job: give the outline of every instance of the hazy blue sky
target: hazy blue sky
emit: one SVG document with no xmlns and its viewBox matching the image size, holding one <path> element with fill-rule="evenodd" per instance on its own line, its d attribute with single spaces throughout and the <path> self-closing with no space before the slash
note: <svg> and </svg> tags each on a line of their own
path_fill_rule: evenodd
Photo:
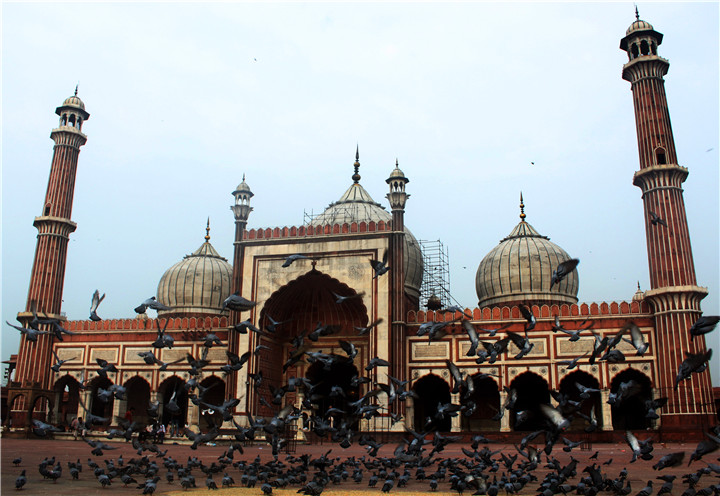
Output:
<svg viewBox="0 0 720 496">
<path fill-rule="evenodd" d="M 441 239 L 450 254 L 452 295 L 466 307 L 477 305 L 474 282 L 478 262 L 518 223 L 518 196 L 523 191 L 528 222 L 579 260 L 580 301 L 592 302 L 630 300 L 638 283 L 648 290 L 649 280 L 640 190 L 631 183 L 638 159 L 630 84 L 620 78 L 627 56 L 617 46 L 634 18 L 633 2 L 614 3 L 302 4 L 219 3 L 215 4 L 3 3 L 2 20 L 2 319 L 12 322 L 25 305 L 36 239 L 33 218 L 41 213 L 52 154 L 51 130 L 59 123 L 53 110 L 78 87 L 91 117 L 83 129 L 89 141 L 80 154 L 72 218 L 79 225 L 70 242 L 63 308 L 69 319 L 86 319 L 94 289 L 108 294 L 98 312 L 104 318 L 132 317 L 137 303 L 154 294 L 162 272 L 202 244 L 206 219 L 211 219 L 213 245 L 225 258 L 232 258 L 232 192 L 244 175 L 255 194 L 249 228 L 302 225 L 305 212 L 319 213 L 350 185 L 356 144 L 360 145 L 361 183 L 377 201 L 386 204 L 387 178 L 397 160 L 410 181 L 405 223 L 419 239 Z M 699 284 L 710 289 L 702 307 L 707 314 L 719 314 L 718 198 L 718 3 L 639 3 L 640 16 L 666 35 L 658 53 L 672 63 L 665 84 L 680 163 L 691 170 L 684 192 Z M 2 360 L 18 350 L 19 333 L 3 324 Z M 715 332 L 709 346 L 719 343 Z"/>
</svg>

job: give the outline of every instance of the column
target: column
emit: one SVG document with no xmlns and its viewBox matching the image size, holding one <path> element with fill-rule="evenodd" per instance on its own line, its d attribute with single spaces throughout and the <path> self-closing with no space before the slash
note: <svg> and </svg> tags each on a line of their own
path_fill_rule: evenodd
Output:
<svg viewBox="0 0 720 496">
<path fill-rule="evenodd" d="M 601 402 L 602 430 L 607 431 L 613 430 L 611 405 L 608 402 L 610 391 L 609 389 L 601 389 Z"/>
</svg>

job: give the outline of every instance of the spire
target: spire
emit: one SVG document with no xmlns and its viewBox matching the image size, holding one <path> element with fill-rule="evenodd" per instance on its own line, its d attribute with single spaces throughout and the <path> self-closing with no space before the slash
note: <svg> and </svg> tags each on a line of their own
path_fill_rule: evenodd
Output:
<svg viewBox="0 0 720 496">
<path fill-rule="evenodd" d="M 524 213 L 524 209 L 523 196 L 521 191 L 520 193 L 520 208 L 521 212 L 519 217 L 520 217 L 522 222 L 525 222 L 526 214 Z"/>
<path fill-rule="evenodd" d="M 639 14 L 637 4 L 635 4 L 635 12 L 636 20 L 640 21 L 639 20 Z"/>
<path fill-rule="evenodd" d="M 209 231 L 210 233 L 210 227 L 209 218 L 208 216 L 206 230 L 206 234 L 204 238 L 206 242 L 209 242 L 210 238 Z"/>
<path fill-rule="evenodd" d="M 77 86 L 76 87 L 74 92 L 74 96 L 77 96 L 79 83 L 75 85 Z"/>
<path fill-rule="evenodd" d="M 356 156 L 354 166 L 354 173 L 352 177 L 354 183 L 358 183 L 361 178 L 359 174 L 359 169 L 360 165 L 359 160 L 359 145 L 357 145 L 356 150 Z"/>
</svg>

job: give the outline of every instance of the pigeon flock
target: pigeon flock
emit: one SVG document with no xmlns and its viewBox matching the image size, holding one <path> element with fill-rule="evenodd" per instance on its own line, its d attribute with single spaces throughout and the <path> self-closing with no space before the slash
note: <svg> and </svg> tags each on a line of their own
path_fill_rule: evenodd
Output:
<svg viewBox="0 0 720 496">
<path fill-rule="evenodd" d="M 441 457 L 448 444 L 462 442 L 462 436 L 444 436 L 437 427 L 446 419 L 460 415 L 471 416 L 478 407 L 472 399 L 476 381 L 448 359 L 446 365 L 452 380 L 452 393 L 459 393 L 460 403 L 440 404 L 418 432 L 405 427 L 405 436 L 388 457 L 379 455 L 383 445 L 369 432 L 359 432 L 358 425 L 381 415 L 389 416 L 393 424 L 403 420 L 401 404 L 409 397 L 418 398 L 406 379 L 391 376 L 387 368 L 385 384 L 357 374 L 352 379 L 352 387 L 368 384 L 366 394 L 352 401 L 343 388 L 335 385 L 326 393 L 306 377 L 289 378 L 281 387 L 263 388 L 262 372 L 248 374 L 253 393 L 272 416 L 248 417 L 247 425 L 239 425 L 232 414 L 241 400 L 232 397 L 221 404 L 211 404 L 199 380 L 208 361 L 208 349 L 223 343 L 212 331 L 202 338 L 203 351 L 198 359 L 189 354 L 172 365 L 186 360 L 192 378 L 184 384 L 190 402 L 217 414 L 205 431 L 184 430 L 193 451 L 217 440 L 221 433 L 230 445 L 218 459 L 188 458 L 184 463 L 172 457 L 172 446 L 161 448 L 144 436 L 145 424 L 123 420 L 106 432 L 107 438 L 130 442 L 137 455 L 130 460 L 102 458 L 118 446 L 86 437 L 86 433 L 110 420 L 91 414 L 83 403 L 84 419 L 79 428 L 91 454 L 103 461 L 86 460 L 87 472 L 80 461 L 69 462 L 67 476 L 56 456 L 45 458 L 38 468 L 41 477 L 57 482 L 95 476 L 99 487 L 134 485 L 143 495 L 171 489 L 175 483 L 184 489 L 240 486 L 258 489 L 258 494 L 272 494 L 276 488 L 292 488 L 299 494 L 318 495 L 327 489 L 363 485 L 386 493 L 407 488 L 429 493 L 439 490 L 490 496 L 533 493 L 543 496 L 575 494 L 593 496 L 598 494 L 646 496 L 668 494 L 687 496 L 720 496 L 720 484 L 712 483 L 720 474 L 720 466 L 709 462 L 682 477 L 683 487 L 673 488 L 676 476 L 660 475 L 656 487 L 650 479 L 644 488 L 631 489 L 627 467 L 616 475 L 608 473 L 612 458 L 599 465 L 596 452 L 583 469 L 571 452 L 584 442 L 568 430 L 573 419 L 584 419 L 584 431 L 590 433 L 598 427 L 594 406 L 589 414 L 582 412 L 582 403 L 600 391 L 577 383 L 579 401 L 551 390 L 556 406 L 544 402 L 519 409 L 518 392 L 509 387 L 494 420 L 512 411 L 517 422 L 532 418 L 538 429 L 530 432 L 510 450 L 491 450 L 492 441 L 478 433 L 462 449 L 463 457 Z M 493 363 L 514 344 L 518 351 L 513 358 L 519 361 L 534 348 L 527 334 L 537 323 L 529 305 L 520 306 L 526 327 L 523 334 L 507 331 L 508 324 L 494 329 L 477 328 L 462 310 L 453 306 L 443 310 L 458 317 L 448 321 L 423 323 L 416 334 L 436 341 L 449 333 L 448 326 L 459 323 L 471 343 L 467 355 L 475 358 L 477 364 Z M 339 326 L 321 324 L 293 338 L 293 350 L 282 371 L 303 360 L 321 365 L 324 373 L 330 373 L 335 364 L 354 364 L 367 372 L 392 365 L 378 356 L 358 364 L 358 350 L 350 341 L 338 340 L 344 355 L 312 351 L 308 342 L 337 333 Z M 582 333 L 594 336 L 592 349 L 563 365 L 572 370 L 581 358 L 618 363 L 626 359 L 616 346 L 626 341 L 642 356 L 649 347 L 638 327 L 630 321 L 613 336 L 599 337 L 585 321 L 574 329 L 566 329 L 557 315 L 551 330 L 567 334 L 569 341 L 577 341 Z M 654 460 L 653 470 L 682 466 L 687 456 L 681 451 L 655 458 L 652 436 L 641 440 L 629 430 L 625 432 L 629 454 L 627 464 Z M 332 445 L 321 456 L 281 454 L 294 434 L 291 425 Z M 8 324 L 34 342 L 40 334 L 54 334 L 60 341 L 67 332 L 57 320 L 38 318 L 33 305 L 33 319 L 26 328 Z M 687 355 L 678 370 L 675 386 L 706 369 L 712 350 Z M 166 369 L 168 365 L 157 358 L 152 349 L 172 348 L 174 341 L 157 320 L 157 338 L 140 356 L 147 364 Z M 688 457 L 688 466 L 720 448 L 720 426 L 710 429 Z M 642 386 L 632 379 L 621 383 L 607 401 L 615 409 L 641 393 Z M 239 356 L 229 351 L 222 370 L 226 377 L 241 370 L 251 356 L 269 350 L 260 345 Z M 286 322 L 270 319 L 263 330 L 247 320 L 234 325 L 230 332 L 271 335 Z M 243 459 L 243 444 L 267 441 L 272 457 L 269 461 Z M 688 331 L 692 338 L 715 330 L 720 317 L 702 316 Z M 257 304 L 236 293 L 227 298 L 222 307 L 239 312 L 249 311 Z M 127 392 L 123 386 L 111 385 L 107 390 L 98 388 L 98 400 L 126 399 Z M 551 284 L 556 284 L 576 268 L 578 259 L 562 262 L 553 273 Z M 34 418 L 31 432 L 45 438 L 62 429 Z M 655 420 L 668 398 L 645 401 L 645 417 Z M 386 252 L 381 260 L 369 260 L 376 278 L 390 271 Z M 170 309 L 152 297 L 142 302 L 134 311 Z M 114 364 L 98 358 L 96 374 L 102 377 L 118 370 Z M 283 406 L 285 394 L 302 391 L 302 410 L 291 404 Z M 93 293 L 90 319 L 100 320 L 97 310 L 105 295 Z M 338 456 L 342 451 L 354 445 L 365 450 L 364 456 Z M 14 482 L 18 491 L 29 486 L 25 468 Z M 360 336 L 371 332 L 381 320 L 354 329 Z M 179 413 L 176 390 L 164 408 Z M 334 295 L 337 306 L 363 294 Z M 283 268 L 308 257 L 298 254 L 286 257 Z M 157 420 L 159 403 L 151 402 L 146 415 Z M 480 340 L 483 333 L 492 336 L 503 332 L 506 336 L 492 342 Z M 65 362 L 56 355 L 52 370 L 58 373 Z M 12 463 L 20 469 L 23 460 L 17 457 Z M 50 331 L 39 330 L 41 324 L 51 327 Z M 330 408 L 316 408 L 322 402 Z"/>
</svg>

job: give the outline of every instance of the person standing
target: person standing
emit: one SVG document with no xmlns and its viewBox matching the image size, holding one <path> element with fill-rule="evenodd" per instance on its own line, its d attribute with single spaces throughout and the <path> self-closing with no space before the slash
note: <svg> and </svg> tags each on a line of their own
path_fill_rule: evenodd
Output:
<svg viewBox="0 0 720 496">
<path fill-rule="evenodd" d="M 160 422 L 157 428 L 157 444 L 163 444 L 166 431 L 166 428 L 164 423 Z"/>
<path fill-rule="evenodd" d="M 76 417 L 72 420 L 71 424 L 71 428 L 73 432 L 74 439 L 76 442 L 77 438 L 80 424 L 82 420 L 81 418 Z"/>
</svg>

